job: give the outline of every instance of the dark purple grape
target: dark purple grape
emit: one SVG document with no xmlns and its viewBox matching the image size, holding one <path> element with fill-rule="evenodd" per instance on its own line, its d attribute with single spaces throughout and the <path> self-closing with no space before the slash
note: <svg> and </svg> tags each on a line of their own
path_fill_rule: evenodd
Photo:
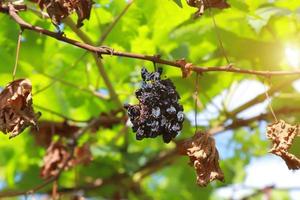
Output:
<svg viewBox="0 0 300 200">
<path fill-rule="evenodd" d="M 152 108 L 152 114 L 154 118 L 159 118 L 161 114 L 160 109 L 159 107 L 154 107 L 156 108 Z"/>
<path fill-rule="evenodd" d="M 182 125 L 184 120 L 183 107 L 177 101 L 181 98 L 175 89 L 174 84 L 168 79 L 161 80 L 162 68 L 159 68 L 158 71 L 150 73 L 144 68 L 142 68 L 141 73 L 143 81 L 140 88 L 134 93 L 139 101 L 139 105 L 124 105 L 128 112 L 129 118 L 133 125 L 132 129 L 136 134 L 136 139 L 140 140 L 144 138 L 153 138 L 159 135 L 163 135 L 163 141 L 167 143 L 171 141 L 178 133 L 182 129 Z"/>
<path fill-rule="evenodd" d="M 168 114 L 172 115 L 176 114 L 176 108 L 172 106 L 168 107 L 170 108 L 166 108 L 168 109 L 166 110 Z"/>
<path fill-rule="evenodd" d="M 179 111 L 177 114 L 177 119 L 179 122 L 183 122 L 184 118 L 184 115 L 182 111 Z"/>
<path fill-rule="evenodd" d="M 181 128 L 179 124 L 178 123 L 174 123 L 176 124 L 173 124 L 172 129 L 172 131 L 176 132 L 181 130 Z"/>
<path fill-rule="evenodd" d="M 163 134 L 163 140 L 165 143 L 169 143 L 172 139 L 173 138 L 171 134 L 167 133 L 165 134 Z"/>
<path fill-rule="evenodd" d="M 142 68 L 141 72 L 141 76 L 144 81 L 148 79 L 147 78 L 149 75 L 149 73 L 146 68 Z"/>
<path fill-rule="evenodd" d="M 135 94 L 137 98 L 141 97 L 143 93 L 141 89 L 139 89 L 135 91 Z"/>
</svg>

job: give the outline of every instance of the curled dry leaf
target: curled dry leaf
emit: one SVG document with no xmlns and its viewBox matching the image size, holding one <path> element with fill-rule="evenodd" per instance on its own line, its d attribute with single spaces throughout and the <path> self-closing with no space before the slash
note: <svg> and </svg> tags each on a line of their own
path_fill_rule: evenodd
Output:
<svg viewBox="0 0 300 200">
<path fill-rule="evenodd" d="M 176 63 L 180 65 L 182 73 L 182 77 L 185 78 L 189 77 L 191 75 L 193 67 L 193 64 L 191 63 L 186 62 L 186 60 L 184 59 L 179 59 L 181 60 L 177 60 Z"/>
<path fill-rule="evenodd" d="M 63 143 L 59 142 L 54 142 L 52 143 L 51 143 L 47 150 L 46 154 L 44 158 L 44 165 L 42 166 L 41 173 L 41 177 L 48 179 L 48 178 L 57 176 L 60 172 L 62 170 L 66 170 L 76 165 L 82 164 L 86 165 L 90 163 L 92 160 L 92 155 L 90 150 L 90 146 L 87 144 L 82 145 L 84 146 L 76 147 L 74 151 L 74 154 L 71 158 L 71 155 L 68 150 L 68 149 Z"/>
<path fill-rule="evenodd" d="M 31 95 L 32 87 L 31 82 L 27 79 L 20 79 L 12 82 L 8 84 L 0 94 L 0 129 L 3 133 L 8 134 L 10 139 L 20 134 L 25 128 L 29 126 L 33 126 L 37 129 L 37 118 L 39 117 L 40 113 L 35 114 L 32 105 L 32 93 Z"/>
<path fill-rule="evenodd" d="M 208 133 L 204 133 L 198 132 L 193 137 L 182 142 L 178 144 L 178 149 L 180 153 L 189 156 L 190 160 L 190 164 L 195 168 L 197 175 L 197 183 L 200 187 L 204 187 L 212 181 L 217 180 L 224 181 L 224 175 L 219 165 L 219 154 L 217 148 L 216 150 L 215 141 Z"/>
<path fill-rule="evenodd" d="M 289 124 L 282 120 L 279 121 L 270 125 L 268 125 L 267 130 L 267 134 L 266 134 L 268 139 L 272 140 L 273 145 L 272 150 L 268 151 L 283 158 L 287 165 L 289 169 L 300 169 L 300 159 L 298 158 L 294 155 L 288 152 L 289 148 L 292 146 L 294 138 L 300 133 L 300 129 L 299 125 L 295 125 L 295 126 Z"/>
<path fill-rule="evenodd" d="M 78 19 L 77 20 L 77 27 L 81 27 L 83 25 L 82 21 L 85 19 L 89 19 L 92 6 L 93 3 L 92 0 L 30 0 L 36 3 L 38 3 L 39 6 L 43 11 L 45 8 L 54 25 L 59 25 L 63 19 L 70 15 L 72 12 L 76 11 Z"/>
<path fill-rule="evenodd" d="M 199 8 L 198 9 L 198 10 L 195 14 L 196 17 L 203 15 L 203 14 L 206 9 L 213 8 L 224 9 L 230 7 L 230 5 L 225 1 L 227 0 L 187 0 L 187 4 L 193 7 Z"/>
<path fill-rule="evenodd" d="M 58 175 L 62 169 L 66 169 L 72 166 L 71 165 L 70 161 L 69 163 L 70 155 L 67 149 L 62 143 L 58 142 L 53 142 L 48 148 L 46 154 L 44 158 L 44 164 L 42 167 L 41 172 L 41 176 L 46 179 L 47 179 L 54 176 L 54 177 Z"/>
</svg>

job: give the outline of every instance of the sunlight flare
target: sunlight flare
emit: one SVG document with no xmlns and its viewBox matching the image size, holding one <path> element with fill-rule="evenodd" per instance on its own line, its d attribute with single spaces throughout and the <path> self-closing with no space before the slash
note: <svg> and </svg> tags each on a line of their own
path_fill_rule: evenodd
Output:
<svg viewBox="0 0 300 200">
<path fill-rule="evenodd" d="M 289 65 L 290 65 L 295 68 L 299 67 L 300 63 L 300 57 L 299 59 L 300 54 L 300 50 L 294 47 L 286 47 L 285 52 L 286 57 Z"/>
</svg>

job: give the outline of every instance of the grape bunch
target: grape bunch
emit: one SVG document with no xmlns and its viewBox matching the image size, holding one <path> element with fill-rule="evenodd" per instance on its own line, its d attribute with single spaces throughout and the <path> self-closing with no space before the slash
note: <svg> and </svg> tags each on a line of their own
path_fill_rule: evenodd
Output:
<svg viewBox="0 0 300 200">
<path fill-rule="evenodd" d="M 141 75 L 143 81 L 140 89 L 136 90 L 135 95 L 139 101 L 139 105 L 131 105 L 127 104 L 124 106 L 127 110 L 130 120 L 133 125 L 132 129 L 136 134 L 136 139 L 141 140 L 144 138 L 154 138 L 158 136 L 158 135 L 162 135 L 164 143 L 169 143 L 178 133 L 182 128 L 183 120 L 184 122 L 183 106 L 178 103 L 180 97 L 170 79 L 161 80 L 162 68 L 159 68 L 156 72 L 149 73 L 146 68 L 142 68 Z"/>
</svg>

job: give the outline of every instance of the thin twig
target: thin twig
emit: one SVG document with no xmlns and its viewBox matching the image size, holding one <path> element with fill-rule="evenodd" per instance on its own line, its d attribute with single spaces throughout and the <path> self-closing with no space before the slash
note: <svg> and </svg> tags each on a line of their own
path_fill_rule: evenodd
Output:
<svg viewBox="0 0 300 200">
<path fill-rule="evenodd" d="M 112 22 L 102 34 L 97 43 L 97 45 L 102 45 L 110 33 L 120 20 L 126 13 L 132 4 L 133 4 L 134 0 L 130 0 L 122 11 Z"/>
<path fill-rule="evenodd" d="M 251 100 L 245 103 L 240 106 L 229 112 L 228 113 L 229 116 L 235 116 L 239 113 L 245 110 L 258 103 L 265 101 L 265 92 L 263 92 Z M 274 94 L 279 91 L 283 88 L 290 84 L 294 81 L 298 79 L 298 77 L 296 76 L 282 81 L 273 86 L 267 90 L 269 96 L 275 95 Z"/>
<path fill-rule="evenodd" d="M 110 80 L 102 62 L 98 56 L 97 53 L 93 52 L 93 57 L 95 61 L 98 68 L 100 74 L 106 86 L 107 87 L 111 97 L 117 105 L 118 107 L 122 107 L 122 104 Z M 92 40 L 81 30 L 77 28 L 76 24 L 73 22 L 71 18 L 68 18 L 63 21 L 77 34 L 77 36 L 81 38 L 82 41 L 88 44 L 93 44 Z"/>
<path fill-rule="evenodd" d="M 83 56 L 82 54 L 69 68 L 65 68 L 58 76 L 54 76 L 57 77 L 61 75 L 65 75 L 65 72 L 70 71 L 77 67 L 77 65 L 81 60 L 82 62 Z M 52 80 L 49 84 L 42 88 L 38 90 L 34 93 L 33 94 L 34 96 L 46 90 L 56 83 L 57 82 L 59 81 L 57 79 L 53 79 L 55 80 Z"/>
<path fill-rule="evenodd" d="M 166 60 L 159 58 L 161 57 L 125 52 L 113 51 L 108 47 L 98 47 L 90 45 L 85 43 L 81 43 L 75 40 L 66 37 L 61 34 L 47 30 L 37 26 L 34 26 L 26 22 L 21 18 L 19 16 L 13 6 L 14 5 L 9 5 L 9 15 L 24 29 L 31 30 L 38 33 L 45 35 L 70 44 L 86 50 L 99 55 L 106 55 L 131 58 L 145 60 L 157 63 L 171 66 L 181 68 L 181 66 L 178 62 L 174 61 Z M 300 70 L 288 71 L 266 71 L 252 70 L 242 69 L 235 67 L 231 65 L 212 67 L 201 67 L 195 65 L 191 70 L 195 72 L 201 74 L 208 72 L 228 72 L 244 74 L 263 76 L 268 76 L 266 77 L 275 76 L 282 76 L 286 75 L 295 76 L 299 76 Z"/>
<path fill-rule="evenodd" d="M 194 93 L 195 99 L 195 106 L 194 104 L 195 108 L 194 107 L 195 111 L 195 117 L 194 115 L 195 119 L 194 117 L 195 123 L 195 132 L 199 131 L 198 130 L 198 120 L 197 122 L 198 114 L 198 100 L 199 84 L 199 74 L 196 74 L 195 79 L 195 89 Z"/>
<path fill-rule="evenodd" d="M 97 46 L 99 46 L 103 45 L 104 42 L 113 29 L 117 24 L 120 20 L 126 13 L 132 4 L 133 4 L 134 0 L 130 0 L 132 1 L 128 1 L 127 5 L 125 7 L 119 15 L 115 18 L 114 19 L 110 24 L 104 31 L 99 39 L 97 43 Z M 96 88 L 98 87 L 99 83 L 99 78 L 97 78 L 96 84 Z M 87 52 L 85 52 L 84 55 L 87 55 Z"/>
<path fill-rule="evenodd" d="M 212 6 L 210 1 L 205 0 L 206 4 L 210 5 L 209 6 L 208 9 L 210 16 L 212 19 L 216 35 L 217 39 L 219 43 L 219 45 L 224 57 L 226 60 L 228 65 L 230 65 L 230 61 L 228 57 L 227 56 L 222 40 L 219 32 L 219 29 L 216 22 L 215 17 L 211 8 Z"/>
<path fill-rule="evenodd" d="M 252 122 L 252 119 L 258 121 L 262 118 L 261 117 L 265 116 L 265 113 L 247 120 L 240 120 L 236 119 L 237 114 L 253 106 L 266 100 L 265 93 L 266 92 L 263 92 L 251 100 L 243 104 L 231 111 L 230 112 L 226 112 L 227 116 L 232 118 L 235 122 L 242 123 L 243 127 Z M 288 84 L 289 84 L 295 80 L 297 80 L 297 77 L 293 77 L 291 78 L 283 81 L 272 87 L 267 90 L 268 95 L 273 95 L 277 92 L 279 91 Z M 224 125 L 223 125 L 225 121 L 223 121 L 219 123 L 221 124 L 211 128 L 208 132 L 213 135 L 220 133 L 226 130 L 234 129 L 234 123 L 225 127 Z M 276 113 L 280 112 L 281 114 L 281 110 L 278 111 L 276 111 Z M 293 110 L 290 112 L 294 112 Z"/>
<path fill-rule="evenodd" d="M 268 93 L 268 90 L 265 86 L 265 92 L 266 98 L 268 102 L 268 106 L 270 110 L 275 121 L 276 122 L 278 122 L 278 120 L 272 106 L 271 99 Z"/>
<path fill-rule="evenodd" d="M 45 107 L 38 105 L 34 105 L 34 107 L 40 110 L 42 110 L 46 112 L 50 113 L 59 117 L 63 119 L 68 121 L 80 123 L 85 123 L 89 121 L 87 120 L 80 120 L 74 119 L 63 114 L 56 111 L 54 111 Z"/>
<path fill-rule="evenodd" d="M 38 72 L 42 75 L 50 79 L 54 80 L 63 84 L 67 86 L 75 88 L 83 92 L 85 92 L 92 95 L 97 97 L 101 99 L 107 100 L 109 99 L 107 95 L 102 94 L 96 91 L 94 91 L 90 89 L 80 86 L 77 85 L 66 81 L 58 78 L 54 76 L 50 75 L 40 72 Z"/>
<path fill-rule="evenodd" d="M 19 53 L 21 44 L 22 32 L 22 30 L 20 30 L 18 35 L 18 39 L 16 52 L 16 56 L 15 63 L 13 71 L 12 79 L 14 82 L 15 78 L 17 69 L 19 57 Z"/>
<path fill-rule="evenodd" d="M 53 182 L 52 191 L 52 200 L 57 200 L 57 192 L 58 184 L 57 180 Z"/>
<path fill-rule="evenodd" d="M 252 123 L 254 122 L 258 122 L 264 120 L 269 120 L 273 117 L 272 113 L 264 113 L 256 116 L 252 117 L 248 119 L 236 119 L 230 124 L 225 126 L 223 125 L 216 126 L 211 128 L 208 132 L 212 135 L 215 135 L 223 133 L 227 130 L 233 130 L 240 127 L 244 126 L 248 126 Z M 287 114 L 300 112 L 300 110 L 299 108 L 289 107 L 285 107 L 276 110 L 276 113 L 280 115 L 285 115 Z"/>
</svg>

